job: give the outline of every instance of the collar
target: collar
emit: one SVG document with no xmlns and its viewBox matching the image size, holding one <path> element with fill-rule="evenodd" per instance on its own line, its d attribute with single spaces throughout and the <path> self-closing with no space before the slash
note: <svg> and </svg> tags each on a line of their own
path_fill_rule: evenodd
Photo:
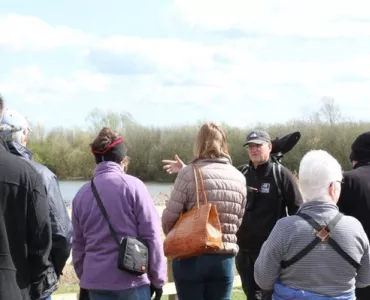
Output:
<svg viewBox="0 0 370 300">
<path fill-rule="evenodd" d="M 339 211 L 338 207 L 334 202 L 325 200 L 311 200 L 313 201 L 305 202 L 299 207 L 298 212 L 306 212 L 311 211 L 317 213 L 326 212 L 324 211 L 331 210 L 335 210 Z"/>
<path fill-rule="evenodd" d="M 257 176 L 268 176 L 269 173 L 270 175 L 271 167 L 272 167 L 271 163 L 271 159 L 269 158 L 270 159 L 266 162 L 260 165 L 259 165 L 255 168 L 251 160 L 249 163 L 250 167 L 250 171 L 253 171 L 257 173 Z"/>
<path fill-rule="evenodd" d="M 354 169 L 358 168 L 363 166 L 370 165 L 370 159 L 366 159 L 368 160 L 365 160 L 357 162 L 353 168 Z"/>
<path fill-rule="evenodd" d="M 13 141 L 9 142 L 7 142 L 7 146 L 10 152 L 15 155 L 20 156 L 28 160 L 32 160 L 32 155 L 33 155 L 31 151 L 25 147 Z"/>
<path fill-rule="evenodd" d="M 228 164 L 228 163 L 231 164 L 231 158 L 227 157 L 221 157 L 219 158 L 197 158 L 193 159 L 190 163 L 207 162 L 212 162 Z"/>
<path fill-rule="evenodd" d="M 118 163 L 110 161 L 105 161 L 98 163 L 95 170 L 95 175 L 98 175 L 103 173 L 112 172 L 124 173 L 123 169 L 121 167 Z"/>
</svg>

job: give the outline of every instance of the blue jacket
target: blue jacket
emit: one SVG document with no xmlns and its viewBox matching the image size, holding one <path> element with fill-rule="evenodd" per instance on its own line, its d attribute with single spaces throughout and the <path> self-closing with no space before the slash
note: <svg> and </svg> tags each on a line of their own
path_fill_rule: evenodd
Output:
<svg viewBox="0 0 370 300">
<path fill-rule="evenodd" d="M 291 288 L 281 284 L 279 281 L 274 284 L 274 291 L 273 295 L 272 300 L 291 300 L 295 299 L 300 300 L 355 300 L 355 295 L 354 291 L 338 296 L 334 296 L 334 297 L 322 295 L 303 290 L 299 290 Z"/>
<path fill-rule="evenodd" d="M 61 193 L 56 175 L 45 166 L 36 162 L 32 161 L 32 153 L 26 148 L 14 142 L 7 142 L 8 147 L 10 152 L 29 161 L 30 163 L 42 177 L 45 190 L 50 209 L 50 215 L 52 230 L 52 247 L 50 260 L 53 264 L 54 270 L 49 270 L 48 273 L 47 284 L 48 288 L 44 291 L 43 296 L 47 297 L 54 291 L 57 289 L 58 279 L 70 255 L 72 244 L 72 223 L 67 211 L 66 206 Z"/>
</svg>

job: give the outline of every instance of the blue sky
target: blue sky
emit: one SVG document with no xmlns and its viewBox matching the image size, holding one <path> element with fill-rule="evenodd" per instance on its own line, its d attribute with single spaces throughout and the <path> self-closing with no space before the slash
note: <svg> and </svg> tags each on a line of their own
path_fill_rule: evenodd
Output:
<svg viewBox="0 0 370 300">
<path fill-rule="evenodd" d="M 77 1 L 67 0 L 60 2 L 41 0 L 28 1 L 2 0 L 0 8 L 0 90 L 8 107 L 23 113 L 31 122 L 41 122 L 47 127 L 63 126 L 70 127 L 86 125 L 86 117 L 95 108 L 107 111 L 130 112 L 138 122 L 146 125 L 163 126 L 195 123 L 199 120 L 210 120 L 238 126 L 250 126 L 259 122 L 284 122 L 290 119 L 307 117 L 319 108 L 321 97 L 333 97 L 345 116 L 352 119 L 369 121 L 370 69 L 370 17 L 364 0 L 338 1 L 262 0 L 258 1 L 244 0 L 167 0 L 157 1 L 143 0 Z"/>
</svg>

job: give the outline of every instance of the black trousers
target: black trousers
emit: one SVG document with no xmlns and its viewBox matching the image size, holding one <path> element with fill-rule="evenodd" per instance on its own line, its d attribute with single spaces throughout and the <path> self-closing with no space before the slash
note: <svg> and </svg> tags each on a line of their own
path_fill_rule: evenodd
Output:
<svg viewBox="0 0 370 300">
<path fill-rule="evenodd" d="M 370 299 L 370 286 L 363 288 L 357 288 L 355 291 L 356 295 L 356 299 L 359 300 L 366 300 Z"/>
<path fill-rule="evenodd" d="M 248 300 L 272 300 L 273 291 L 269 291 L 261 290 L 259 286 L 256 283 L 254 277 L 254 265 L 257 258 L 259 254 L 250 253 L 239 251 L 235 261 L 236 263 L 237 270 L 240 276 L 243 290 L 246 295 Z"/>
</svg>

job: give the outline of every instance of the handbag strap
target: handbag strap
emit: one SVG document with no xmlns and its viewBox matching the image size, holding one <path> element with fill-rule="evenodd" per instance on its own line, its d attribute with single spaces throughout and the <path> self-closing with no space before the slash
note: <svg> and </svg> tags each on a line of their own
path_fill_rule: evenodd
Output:
<svg viewBox="0 0 370 300">
<path fill-rule="evenodd" d="M 197 204 L 198 209 L 199 207 L 199 192 L 198 183 L 198 179 L 197 172 L 199 175 L 201 186 L 204 203 L 207 204 L 208 202 L 207 195 L 205 189 L 202 173 L 198 164 L 193 164 L 194 175 L 195 179 L 196 190 Z"/>
<path fill-rule="evenodd" d="M 120 243 L 117 236 L 116 232 L 112 226 L 105 208 L 102 202 L 97 190 L 93 181 L 93 179 L 91 179 L 91 185 L 92 191 L 100 209 L 102 214 L 106 220 L 108 224 L 110 231 L 111 234 L 115 242 L 116 242 L 118 246 Z"/>
<path fill-rule="evenodd" d="M 195 181 L 195 187 L 196 195 L 197 207 L 199 210 L 199 191 L 198 184 L 197 173 L 195 165 L 193 165 L 193 169 Z"/>
</svg>

